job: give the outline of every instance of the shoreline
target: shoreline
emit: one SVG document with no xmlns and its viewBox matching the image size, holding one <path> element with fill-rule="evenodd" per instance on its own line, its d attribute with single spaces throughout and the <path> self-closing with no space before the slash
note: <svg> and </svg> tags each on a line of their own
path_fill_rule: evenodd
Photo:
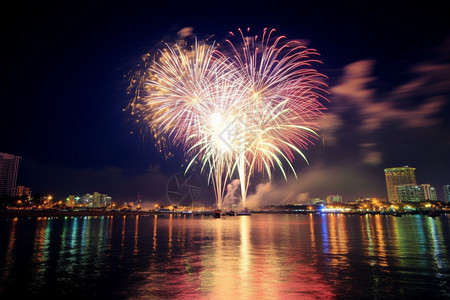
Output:
<svg viewBox="0 0 450 300">
<path fill-rule="evenodd" d="M 93 216 L 115 216 L 138 215 L 148 215 L 163 214 L 161 213 L 152 212 L 146 211 L 75 211 L 53 210 L 0 210 L 0 217 L 59 217 L 72 216 L 76 217 Z"/>
<path fill-rule="evenodd" d="M 76 210 L 72 211 L 68 210 L 0 210 L 0 217 L 64 217 L 69 216 L 74 217 L 97 216 L 134 216 L 141 215 L 166 216 L 170 215 L 185 216 L 213 216 L 213 211 L 204 211 L 200 213 L 173 211 L 158 211 L 160 212 L 152 211 L 118 211 L 82 210 L 78 211 Z M 406 212 L 398 213 L 366 212 L 335 212 L 301 211 L 266 211 L 251 211 L 252 214 L 312 214 L 316 215 L 325 214 L 359 215 L 382 215 L 398 217 L 404 215 L 413 215 L 418 214 L 426 216 L 430 216 L 430 212 Z M 432 216 L 440 216 L 449 214 L 446 210 L 432 213 Z"/>
</svg>

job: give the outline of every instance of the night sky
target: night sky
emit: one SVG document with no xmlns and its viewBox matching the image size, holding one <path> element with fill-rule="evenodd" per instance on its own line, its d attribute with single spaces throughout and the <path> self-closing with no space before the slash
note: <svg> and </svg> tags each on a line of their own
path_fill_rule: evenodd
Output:
<svg viewBox="0 0 450 300">
<path fill-rule="evenodd" d="M 181 170 L 182 152 L 167 161 L 154 147 L 154 141 L 141 133 L 124 109 L 130 100 L 126 92 L 129 72 L 136 69 L 142 55 L 151 50 L 161 41 L 174 38 L 179 30 L 190 26 L 198 36 L 213 35 L 220 42 L 230 30 L 249 27 L 257 33 L 267 26 L 292 39 L 301 39 L 320 52 L 323 64 L 316 67 L 328 77 L 330 95 L 325 118 L 321 122 L 321 140 L 304 152 L 309 160 L 309 166 L 299 157 L 295 163 L 298 174 L 298 180 L 291 175 L 287 183 L 280 175 L 271 184 L 258 176 L 251 182 L 249 201 L 278 202 L 302 201 L 310 197 L 325 197 L 330 194 L 341 194 L 346 202 L 360 196 L 386 198 L 383 168 L 408 165 L 417 168 L 416 175 L 419 184 L 428 183 L 436 187 L 439 201 L 443 199 L 442 185 L 450 183 L 450 19 L 444 2 L 428 1 L 418 4 L 407 2 L 390 3 L 359 1 L 354 3 L 320 2 L 292 5 L 296 1 L 212 2 L 137 1 L 41 1 L 11 3 L 12 7 L 2 9 L 2 99 L 0 111 L 0 151 L 21 156 L 18 184 L 31 187 L 34 193 L 51 194 L 59 198 L 96 191 L 109 194 L 118 202 L 136 200 L 138 191 L 145 202 L 164 202 L 166 181 Z M 203 194 L 203 201 L 213 201 L 208 191 Z"/>
</svg>

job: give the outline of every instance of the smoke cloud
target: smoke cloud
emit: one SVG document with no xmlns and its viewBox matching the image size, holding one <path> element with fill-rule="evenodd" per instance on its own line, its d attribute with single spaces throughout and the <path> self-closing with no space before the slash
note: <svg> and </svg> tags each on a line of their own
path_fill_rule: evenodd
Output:
<svg viewBox="0 0 450 300">
<path fill-rule="evenodd" d="M 223 207 L 229 207 L 233 204 L 239 204 L 240 200 L 239 194 L 240 192 L 240 180 L 238 179 L 233 179 L 227 186 L 227 192 L 223 200 Z"/>
</svg>

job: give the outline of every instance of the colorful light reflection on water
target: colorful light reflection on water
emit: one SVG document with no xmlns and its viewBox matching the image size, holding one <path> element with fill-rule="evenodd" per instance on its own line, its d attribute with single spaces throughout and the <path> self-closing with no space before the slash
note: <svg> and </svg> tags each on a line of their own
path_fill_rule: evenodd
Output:
<svg viewBox="0 0 450 300">
<path fill-rule="evenodd" d="M 337 215 L 290 215 L 254 214 L 250 216 L 223 217 L 217 220 L 211 217 L 142 216 L 33 218 L 0 218 L 0 298 L 15 298 L 28 295 L 57 297 L 62 296 L 131 299 L 149 298 L 242 299 L 292 299 L 385 298 L 432 296 L 449 297 L 450 233 L 448 215 L 434 218 L 418 215 L 399 217 L 376 215 L 355 216 Z"/>
</svg>

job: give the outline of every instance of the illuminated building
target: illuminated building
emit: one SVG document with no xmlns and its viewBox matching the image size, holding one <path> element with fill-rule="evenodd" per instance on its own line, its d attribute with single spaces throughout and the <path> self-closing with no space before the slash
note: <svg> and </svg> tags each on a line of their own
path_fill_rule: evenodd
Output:
<svg viewBox="0 0 450 300">
<path fill-rule="evenodd" d="M 450 201 L 450 185 L 445 185 L 443 186 L 444 194 L 444 202 L 445 202 L 449 203 Z"/>
<path fill-rule="evenodd" d="M 93 207 L 101 207 L 101 205 L 100 194 L 98 192 L 94 192 L 93 195 Z"/>
<path fill-rule="evenodd" d="M 77 202 L 77 198 L 79 200 L 80 198 L 79 197 L 75 197 L 75 195 L 68 195 L 70 196 L 66 198 L 66 205 L 69 206 L 74 207 Z"/>
<path fill-rule="evenodd" d="M 111 205 L 111 202 L 112 198 L 106 194 L 101 194 L 97 192 L 92 193 L 94 194 L 85 194 L 84 196 L 78 197 L 71 195 L 68 198 L 69 203 L 74 198 L 76 203 L 81 205 L 90 207 L 95 208 L 107 207 Z"/>
<path fill-rule="evenodd" d="M 106 207 L 110 205 L 111 203 L 111 197 L 105 194 L 101 194 L 97 192 L 94 192 L 93 197 L 93 207 Z"/>
<path fill-rule="evenodd" d="M 31 199 L 31 188 L 30 188 L 23 186 L 17 186 L 15 193 L 15 196 L 20 197 L 26 197 L 28 201 L 29 200 Z"/>
<path fill-rule="evenodd" d="M 395 203 L 399 202 L 398 188 L 399 186 L 412 184 L 413 185 L 417 185 L 415 174 L 415 168 L 406 166 L 404 167 L 388 168 L 384 170 L 385 174 L 386 184 L 388 196 L 388 201 Z"/>
<path fill-rule="evenodd" d="M 405 185 L 398 186 L 398 192 L 399 202 L 415 202 L 428 201 L 426 200 L 433 201 L 437 201 L 436 189 L 428 184 L 414 185 L 416 184 L 407 184 Z"/>
<path fill-rule="evenodd" d="M 343 201 L 343 199 L 341 195 L 329 195 L 326 199 L 326 203 L 329 204 L 338 203 L 342 203 Z"/>
<path fill-rule="evenodd" d="M 317 204 L 323 204 L 324 201 L 322 199 L 318 198 L 310 198 L 310 204 L 316 205 Z"/>
<path fill-rule="evenodd" d="M 111 205 L 111 203 L 112 197 L 107 195 L 108 194 L 101 194 L 100 198 L 101 204 L 102 206 L 106 206 L 107 207 Z"/>
<path fill-rule="evenodd" d="M 428 184 L 422 184 L 423 188 L 424 186 L 424 191 L 426 200 L 437 201 L 437 196 L 436 189 Z"/>
<path fill-rule="evenodd" d="M 88 204 L 93 203 L 93 198 L 92 194 L 85 194 L 85 195 L 80 197 L 79 202 L 80 204 L 85 205 L 90 205 Z"/>
<path fill-rule="evenodd" d="M 380 202 L 380 199 L 379 198 L 367 197 L 360 197 L 356 198 L 354 203 L 367 203 Z M 383 200 L 382 198 L 381 201 Z"/>
<path fill-rule="evenodd" d="M 18 156 L 0 152 L 0 196 L 7 196 L 11 197 L 15 196 L 16 192 L 16 185 L 18 169 L 19 161 L 20 157 Z"/>
<path fill-rule="evenodd" d="M 417 185 L 413 184 L 408 184 L 404 185 L 397 186 L 398 190 L 398 201 L 401 202 L 418 202 L 425 201 L 425 194 L 422 186 Z"/>
</svg>

